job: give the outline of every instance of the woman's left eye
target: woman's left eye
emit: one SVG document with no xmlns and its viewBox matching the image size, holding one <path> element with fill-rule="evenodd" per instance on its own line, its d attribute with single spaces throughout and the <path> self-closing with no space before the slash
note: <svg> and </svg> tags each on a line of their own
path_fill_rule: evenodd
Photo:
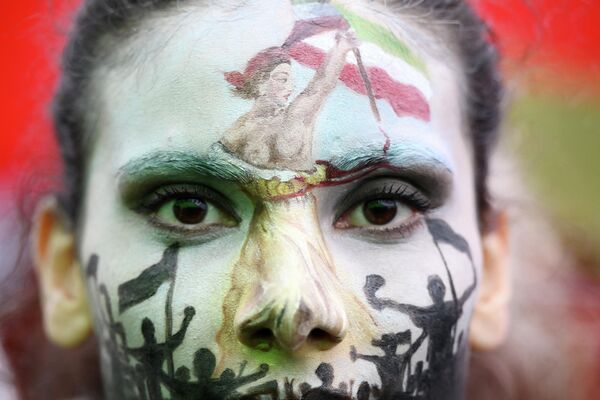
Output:
<svg viewBox="0 0 600 400">
<path fill-rule="evenodd" d="M 351 191 L 340 203 L 339 209 L 344 212 L 339 214 L 334 223 L 334 228 L 347 230 L 354 229 L 359 232 L 375 235 L 384 235 L 384 237 L 404 237 L 410 234 L 422 221 L 425 214 L 431 210 L 431 201 L 425 193 L 412 184 L 392 178 L 383 177 L 371 180 L 359 186 L 355 191 Z"/>
<path fill-rule="evenodd" d="M 354 206 L 340 217 L 335 223 L 335 227 L 340 229 L 357 228 L 365 227 L 378 229 L 379 228 L 387 230 L 398 227 L 402 227 L 413 222 L 419 214 L 410 207 L 398 200 L 381 198 L 382 199 L 374 199 L 366 201 Z"/>
</svg>

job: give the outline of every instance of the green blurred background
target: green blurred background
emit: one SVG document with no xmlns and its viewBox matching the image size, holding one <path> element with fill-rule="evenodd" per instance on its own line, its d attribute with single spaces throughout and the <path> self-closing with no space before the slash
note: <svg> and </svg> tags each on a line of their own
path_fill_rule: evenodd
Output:
<svg viewBox="0 0 600 400">
<path fill-rule="evenodd" d="M 582 267 L 600 277 L 600 98 L 575 92 L 565 93 L 543 93 L 536 89 L 518 95 L 510 109 L 508 127 L 514 137 L 512 141 L 525 175 L 526 182 L 554 220 L 554 224 L 561 232 L 566 244 L 574 249 L 581 262 Z"/>
</svg>

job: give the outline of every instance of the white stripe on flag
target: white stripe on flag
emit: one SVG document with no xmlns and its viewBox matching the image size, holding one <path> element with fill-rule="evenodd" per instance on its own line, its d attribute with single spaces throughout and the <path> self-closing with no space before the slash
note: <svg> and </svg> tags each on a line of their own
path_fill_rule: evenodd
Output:
<svg viewBox="0 0 600 400">
<path fill-rule="evenodd" d="M 400 58 L 390 55 L 376 45 L 370 42 L 363 41 L 359 47 L 363 62 L 366 67 L 371 66 L 376 66 L 383 69 L 395 80 L 401 83 L 414 86 L 421 92 L 427 100 L 431 99 L 432 92 L 431 85 L 429 81 L 424 74 Z M 327 52 L 335 45 L 335 32 L 326 32 L 305 39 L 304 42 Z M 347 62 L 356 65 L 356 59 L 353 53 L 347 54 Z"/>
</svg>

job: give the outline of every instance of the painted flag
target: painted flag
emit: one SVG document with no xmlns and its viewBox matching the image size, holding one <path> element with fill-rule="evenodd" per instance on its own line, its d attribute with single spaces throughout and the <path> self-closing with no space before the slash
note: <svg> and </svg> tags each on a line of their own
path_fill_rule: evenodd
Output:
<svg viewBox="0 0 600 400">
<path fill-rule="evenodd" d="M 118 286 L 119 308 L 119 313 L 122 313 L 128 309 L 146 300 L 154 295 L 162 284 L 168 281 L 172 281 L 177 263 L 177 259 L 179 247 L 178 245 L 174 245 L 167 248 L 164 252 L 161 260 L 155 264 L 142 271 L 139 276 Z"/>
<path fill-rule="evenodd" d="M 465 238 L 458 234 L 444 221 L 440 219 L 428 219 L 426 221 L 429 232 L 438 243 L 445 243 L 450 245 L 459 251 L 464 253 L 472 260 L 470 247 Z"/>
<path fill-rule="evenodd" d="M 336 34 L 351 27 L 361 42 L 359 50 L 375 100 L 387 102 L 398 117 L 412 117 L 425 121 L 430 121 L 430 108 L 428 99 L 431 95 L 430 83 L 427 78 L 424 63 L 386 27 L 364 18 L 346 8 L 321 5 L 319 9 L 327 11 L 327 15 L 299 20 L 284 45 L 293 59 L 303 66 L 316 70 L 323 62 L 329 50 L 336 46 Z M 338 79 L 351 90 L 362 95 L 367 95 L 367 89 L 356 58 L 353 54 L 349 54 L 345 65 Z"/>
</svg>

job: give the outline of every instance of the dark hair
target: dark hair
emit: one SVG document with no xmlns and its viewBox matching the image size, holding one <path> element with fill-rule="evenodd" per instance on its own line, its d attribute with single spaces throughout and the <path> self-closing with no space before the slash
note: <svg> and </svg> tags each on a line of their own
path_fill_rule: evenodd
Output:
<svg viewBox="0 0 600 400">
<path fill-rule="evenodd" d="M 78 15 L 62 60 L 62 77 L 54 101 L 53 113 L 55 130 L 60 147 L 64 166 L 64 190 L 60 197 L 63 207 L 75 223 L 78 218 L 83 188 L 83 179 L 85 168 L 85 108 L 82 101 L 88 89 L 91 73 L 102 55 L 101 40 L 108 35 L 121 36 L 131 35 L 132 27 L 141 22 L 148 13 L 168 9 L 182 0 L 85 0 Z M 464 0 L 397 0 L 387 2 L 389 7 L 415 11 L 426 10 L 428 18 L 438 21 L 457 21 L 452 24 L 445 24 L 444 31 L 452 38 L 449 42 L 455 45 L 466 76 L 466 114 L 475 160 L 475 176 L 478 210 L 482 226 L 486 225 L 485 217 L 490 209 L 488 191 L 486 182 L 489 168 L 490 153 L 496 141 L 501 115 L 502 84 L 497 71 L 497 52 L 490 40 L 491 36 L 486 26 Z"/>
<path fill-rule="evenodd" d="M 451 24 L 445 24 L 443 29 L 450 37 L 450 43 L 454 45 L 466 77 L 465 110 L 474 157 L 477 209 L 479 214 L 480 228 L 487 230 L 492 223 L 491 206 L 487 181 L 491 155 L 498 138 L 502 116 L 503 85 L 498 69 L 498 51 L 495 45 L 493 32 L 477 15 L 468 3 L 462 0 L 397 0 L 396 3 L 404 5 L 414 3 L 428 11 L 428 17 L 436 21 L 456 21 Z"/>
<path fill-rule="evenodd" d="M 96 66 L 103 61 L 103 56 L 110 50 L 103 40 L 108 37 L 125 38 L 133 34 L 135 26 L 141 23 L 149 14 L 172 8 L 184 0 L 84 0 L 70 34 L 70 39 L 64 51 L 62 61 L 62 75 L 53 103 L 54 126 L 63 162 L 63 183 L 62 192 L 58 194 L 62 207 L 74 224 L 78 223 L 84 188 L 85 164 L 88 152 L 86 125 L 86 100 L 89 96 L 91 75 Z M 482 22 L 464 0 L 388 0 L 387 5 L 392 11 L 396 8 L 413 12 L 425 11 L 424 18 L 441 22 L 456 21 L 451 24 L 442 24 L 448 42 L 454 46 L 466 77 L 465 109 L 475 161 L 475 176 L 478 212 L 482 226 L 486 226 L 486 217 L 490 209 L 486 182 L 488 173 L 490 153 L 497 137 L 501 113 L 502 84 L 497 71 L 497 54 L 486 25 Z M 60 375 L 60 368 L 56 368 L 57 350 L 47 351 L 42 349 L 37 352 L 54 355 L 42 357 L 38 354 L 24 354 L 26 364 L 35 363 L 35 355 L 39 360 L 39 374 L 25 376 L 23 363 L 18 364 L 11 358 L 20 392 L 23 398 L 53 397 L 48 393 L 67 393 L 71 396 L 82 395 L 99 396 L 100 389 L 91 383 L 68 391 L 63 386 L 78 383 L 73 378 Z M 85 374 L 98 374 L 97 365 L 92 365 L 95 358 L 88 355 Z M 39 309 L 33 308 L 35 312 L 27 317 L 39 322 Z M 42 373 L 49 375 L 42 384 L 36 381 Z M 96 346 L 88 346 L 87 354 L 91 353 Z M 10 332 L 9 328 L 2 327 L 4 332 Z M 58 391 L 52 386 L 63 387 Z M 3 340 L 6 345 L 8 333 Z M 22 324 L 32 324 L 22 320 Z M 97 393 L 88 393 L 94 389 Z M 26 350 L 31 352 L 31 345 Z"/>
</svg>

